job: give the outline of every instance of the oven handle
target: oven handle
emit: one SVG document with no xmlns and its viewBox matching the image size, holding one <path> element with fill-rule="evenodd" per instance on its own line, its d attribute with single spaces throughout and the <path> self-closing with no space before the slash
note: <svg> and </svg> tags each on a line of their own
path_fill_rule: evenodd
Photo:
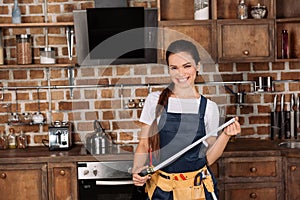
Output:
<svg viewBox="0 0 300 200">
<path fill-rule="evenodd" d="M 115 185 L 132 185 L 133 183 L 133 181 L 131 180 L 127 180 L 123 181 L 96 181 L 96 185 L 110 185 L 108 186 Z"/>
</svg>

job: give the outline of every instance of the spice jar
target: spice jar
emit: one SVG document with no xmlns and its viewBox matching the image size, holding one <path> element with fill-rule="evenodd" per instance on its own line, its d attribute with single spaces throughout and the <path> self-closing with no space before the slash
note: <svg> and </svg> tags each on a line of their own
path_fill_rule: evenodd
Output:
<svg viewBox="0 0 300 200">
<path fill-rule="evenodd" d="M 26 136 L 23 131 L 22 131 L 20 135 L 18 136 L 17 137 L 17 148 L 20 149 L 25 149 L 27 146 L 27 140 Z"/>
<path fill-rule="evenodd" d="M 46 46 L 45 48 L 41 48 L 40 51 L 40 63 L 43 64 L 55 64 L 55 53 L 54 48 L 49 47 L 47 48 Z"/>
<path fill-rule="evenodd" d="M 12 128 L 9 129 L 10 132 L 8 136 L 8 145 L 10 149 L 15 149 L 17 146 L 17 144 L 15 130 Z"/>
<path fill-rule="evenodd" d="M 31 35 L 29 34 L 21 34 L 16 36 L 17 44 L 17 64 L 31 64 L 32 62 L 32 54 Z"/>
<path fill-rule="evenodd" d="M 0 148 L 1 150 L 8 149 L 8 145 L 7 136 L 5 133 L 6 132 L 1 132 L 0 135 Z"/>
</svg>

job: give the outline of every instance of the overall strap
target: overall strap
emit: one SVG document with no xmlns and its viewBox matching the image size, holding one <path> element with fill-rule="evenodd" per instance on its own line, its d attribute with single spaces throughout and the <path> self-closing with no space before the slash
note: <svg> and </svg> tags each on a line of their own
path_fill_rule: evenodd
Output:
<svg viewBox="0 0 300 200">
<path fill-rule="evenodd" d="M 200 109 L 199 115 L 200 113 L 200 119 L 204 119 L 206 108 L 207 102 L 207 98 L 202 95 L 201 94 L 200 106 L 199 111 Z"/>
</svg>

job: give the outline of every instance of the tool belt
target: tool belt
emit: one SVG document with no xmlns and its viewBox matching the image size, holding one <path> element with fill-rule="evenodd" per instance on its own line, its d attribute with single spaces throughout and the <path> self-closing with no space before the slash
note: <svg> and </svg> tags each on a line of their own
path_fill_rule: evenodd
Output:
<svg viewBox="0 0 300 200">
<path fill-rule="evenodd" d="M 148 180 L 146 184 L 146 190 L 148 194 L 149 199 L 151 200 L 154 192 L 157 187 L 166 192 L 173 192 L 173 200 L 205 200 L 204 185 L 208 192 L 214 192 L 214 187 L 212 177 L 209 172 L 206 166 L 205 166 L 199 170 L 191 172 L 181 173 L 167 173 L 160 170 L 156 171 L 155 173 L 151 175 L 151 179 Z"/>
</svg>

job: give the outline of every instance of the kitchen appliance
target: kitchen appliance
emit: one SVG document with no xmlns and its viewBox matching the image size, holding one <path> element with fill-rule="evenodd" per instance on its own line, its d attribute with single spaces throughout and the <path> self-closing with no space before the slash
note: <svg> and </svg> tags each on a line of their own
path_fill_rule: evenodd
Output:
<svg viewBox="0 0 300 200">
<path fill-rule="evenodd" d="M 55 121 L 49 128 L 48 135 L 49 133 L 49 150 L 65 150 L 69 149 L 72 145 L 72 124 L 69 122 L 65 122 Z"/>
<path fill-rule="evenodd" d="M 146 199 L 145 193 L 140 193 L 137 189 L 133 184 L 131 172 L 133 161 L 131 160 L 121 160 L 119 161 L 112 161 L 90 162 L 78 162 L 77 164 L 79 192 L 79 200 L 102 200 L 106 199 L 113 200 L 133 200 Z"/>
<path fill-rule="evenodd" d="M 85 10 L 76 10 L 73 12 L 74 16 L 74 27 L 76 39 L 76 49 L 78 56 L 78 65 L 89 65 L 120 64 L 157 63 L 157 28 L 158 24 L 157 9 L 155 8 L 129 7 L 103 7 L 101 8 L 93 8 Z"/>
<path fill-rule="evenodd" d="M 85 141 L 87 151 L 91 154 L 103 154 L 108 153 L 110 149 L 112 146 L 112 141 L 110 137 L 106 134 L 104 129 L 101 125 L 99 121 L 95 120 L 94 123 L 94 132 L 90 133 L 86 135 L 86 143 Z"/>
</svg>

